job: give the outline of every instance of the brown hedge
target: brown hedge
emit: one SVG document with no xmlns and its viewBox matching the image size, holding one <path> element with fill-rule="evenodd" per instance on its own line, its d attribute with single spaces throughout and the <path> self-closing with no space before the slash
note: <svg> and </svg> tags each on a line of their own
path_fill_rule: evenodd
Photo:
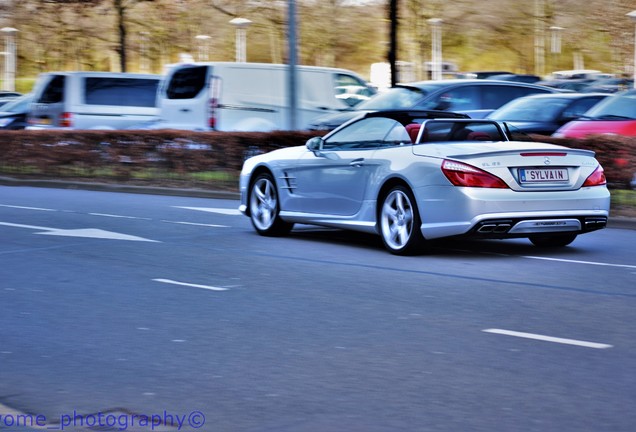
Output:
<svg viewBox="0 0 636 432">
<path fill-rule="evenodd" d="M 91 177 L 108 168 L 121 180 L 130 179 L 135 171 L 153 169 L 175 176 L 203 171 L 226 172 L 236 176 L 247 156 L 289 146 L 302 145 L 311 137 L 325 133 L 280 131 L 268 133 L 248 132 L 195 132 L 171 130 L 150 131 L 0 131 L 0 171 L 16 173 L 24 168 L 24 174 L 53 177 L 67 175 L 74 167 Z M 612 135 L 598 135 L 579 140 L 534 136 L 533 140 L 560 144 L 565 146 L 593 150 L 604 168 L 609 182 L 616 185 L 624 185 L 629 182 L 636 171 L 636 137 L 624 137 Z"/>
</svg>

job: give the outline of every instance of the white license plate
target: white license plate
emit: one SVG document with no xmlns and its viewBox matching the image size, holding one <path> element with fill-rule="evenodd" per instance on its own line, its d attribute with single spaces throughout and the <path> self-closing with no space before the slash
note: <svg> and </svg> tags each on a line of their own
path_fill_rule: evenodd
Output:
<svg viewBox="0 0 636 432">
<path fill-rule="evenodd" d="M 566 182 L 568 181 L 568 170 L 565 168 L 523 168 L 519 170 L 519 178 L 521 183 Z"/>
</svg>

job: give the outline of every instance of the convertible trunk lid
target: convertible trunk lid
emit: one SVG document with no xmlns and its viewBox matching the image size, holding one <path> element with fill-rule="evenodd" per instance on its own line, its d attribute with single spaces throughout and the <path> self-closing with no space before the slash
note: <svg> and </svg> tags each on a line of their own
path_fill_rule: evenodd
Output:
<svg viewBox="0 0 636 432">
<path fill-rule="evenodd" d="M 431 149 L 424 149 L 428 145 L 414 146 L 414 152 L 422 156 L 426 155 L 461 162 L 489 173 L 503 180 L 510 189 L 521 192 L 567 190 L 573 190 L 581 188 L 589 176 L 600 166 L 594 157 L 594 152 L 549 144 L 521 142 L 499 142 L 497 143 L 483 143 L 475 144 L 471 143 L 437 144 L 429 145 Z"/>
</svg>

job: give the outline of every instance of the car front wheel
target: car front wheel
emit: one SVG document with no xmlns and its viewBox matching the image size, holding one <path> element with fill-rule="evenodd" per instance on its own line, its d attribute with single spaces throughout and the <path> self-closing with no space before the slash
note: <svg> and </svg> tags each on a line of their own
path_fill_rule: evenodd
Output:
<svg viewBox="0 0 636 432">
<path fill-rule="evenodd" d="M 409 189 L 403 186 L 397 186 L 390 190 L 384 199 L 380 211 L 380 232 L 384 245 L 392 254 L 401 255 L 405 255 L 418 252 L 424 241 L 420 228 L 421 223 L 419 215 L 413 195 Z"/>
<path fill-rule="evenodd" d="M 563 247 L 567 246 L 575 240 L 578 234 L 557 234 L 553 235 L 542 235 L 532 236 L 528 238 L 535 246 L 542 247 L 548 247 L 552 248 Z"/>
<path fill-rule="evenodd" d="M 249 206 L 251 222 L 257 232 L 262 235 L 269 236 L 278 236 L 286 234 L 292 229 L 293 225 L 282 220 L 279 214 L 280 210 L 277 191 L 273 178 L 270 173 L 263 173 L 258 176 L 252 184 L 250 191 L 250 197 Z"/>
</svg>

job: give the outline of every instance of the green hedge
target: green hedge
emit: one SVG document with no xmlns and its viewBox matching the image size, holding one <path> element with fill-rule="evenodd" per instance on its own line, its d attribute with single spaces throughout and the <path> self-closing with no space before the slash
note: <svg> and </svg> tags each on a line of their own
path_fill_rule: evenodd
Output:
<svg viewBox="0 0 636 432">
<path fill-rule="evenodd" d="M 281 131 L 268 133 L 242 132 L 194 132 L 170 130 L 150 131 L 24 131 L 0 131 L 0 173 L 21 177 L 82 178 L 138 183 L 176 182 L 196 186 L 211 187 L 210 183 L 218 182 L 231 189 L 237 187 L 236 181 L 242 164 L 247 156 L 280 148 L 304 144 L 306 140 L 322 133 L 310 132 L 287 132 Z M 550 142 L 567 146 L 593 150 L 604 167 L 609 182 L 620 187 L 627 184 L 636 170 L 636 137 L 626 137 L 603 135 L 579 140 L 562 139 L 540 136 L 533 136 L 536 141 Z"/>
</svg>

